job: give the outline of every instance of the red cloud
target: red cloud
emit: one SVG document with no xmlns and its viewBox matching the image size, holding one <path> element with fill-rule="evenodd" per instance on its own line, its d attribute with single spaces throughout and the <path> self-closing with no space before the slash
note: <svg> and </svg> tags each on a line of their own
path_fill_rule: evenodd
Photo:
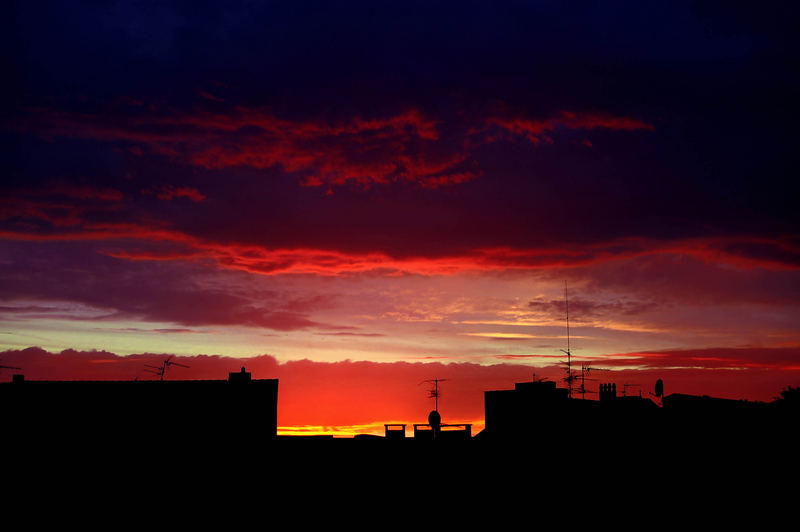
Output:
<svg viewBox="0 0 800 532">
<path fill-rule="evenodd" d="M 606 114 L 579 113 L 565 111 L 556 117 L 537 120 L 515 117 L 510 118 L 494 117 L 489 119 L 489 124 L 499 127 L 515 135 L 522 136 L 536 144 L 543 142 L 552 142 L 552 138 L 548 134 L 560 129 L 603 129 L 627 131 L 641 130 L 646 131 L 654 131 L 655 127 L 636 118 L 626 117 L 619 117 Z"/>
<path fill-rule="evenodd" d="M 606 366 L 636 366 L 643 369 L 664 368 L 719 369 L 739 370 L 744 369 L 762 369 L 786 371 L 800 371 L 800 347 L 774 347 L 768 348 L 749 347 L 745 348 L 713 348 L 682 350 L 670 350 L 609 355 L 595 359 L 594 362 Z"/>
<path fill-rule="evenodd" d="M 244 166 L 262 169 L 278 167 L 289 173 L 297 173 L 304 185 L 342 184 L 351 181 L 363 184 L 396 182 L 413 182 L 429 187 L 462 182 L 476 177 L 471 171 L 458 167 L 468 157 L 438 143 L 440 137 L 436 122 L 426 118 L 417 110 L 410 110 L 390 117 L 369 119 L 357 117 L 349 121 L 333 124 L 321 121 L 293 121 L 281 119 L 260 109 L 237 108 L 228 114 L 196 113 L 163 117 L 147 116 L 129 117 L 122 126 L 119 122 L 107 123 L 97 116 L 42 111 L 30 127 L 45 134 L 130 143 L 135 147 L 146 146 L 152 153 L 179 159 L 194 165 L 210 169 Z"/>
<path fill-rule="evenodd" d="M 158 198 L 162 200 L 171 200 L 175 198 L 185 197 L 195 202 L 201 202 L 207 197 L 204 195 L 195 188 L 186 186 L 178 187 L 171 185 L 163 185 L 155 189 L 155 193 Z M 147 188 L 143 193 L 150 194 L 154 192 Z"/>
<path fill-rule="evenodd" d="M 119 212 L 123 208 L 121 202 L 123 195 L 120 191 L 109 188 L 99 188 L 88 186 L 58 185 L 43 188 L 39 190 L 19 190 L 0 198 L 0 221 L 21 221 L 26 225 L 33 221 L 44 221 L 56 227 L 72 227 L 81 225 L 85 219 Z"/>
<path fill-rule="evenodd" d="M 435 187 L 471 179 L 475 176 L 469 171 L 455 169 L 468 157 L 464 154 L 444 152 L 437 143 L 439 136 L 435 122 L 424 118 L 419 112 L 413 110 L 383 119 L 362 119 L 357 117 L 348 123 L 333 125 L 317 122 L 294 122 L 278 119 L 261 111 L 238 109 L 236 116 L 222 117 L 209 117 L 205 120 L 194 117 L 184 117 L 185 122 L 211 133 L 223 131 L 233 135 L 232 142 L 219 142 L 194 151 L 189 159 L 192 164 L 210 169 L 237 166 L 247 166 L 264 169 L 279 166 L 286 172 L 303 174 L 302 183 L 307 186 L 338 185 L 351 181 L 363 184 L 392 182 L 397 181 L 414 182 L 427 187 Z M 242 134 L 242 129 L 257 128 L 257 134 Z"/>
<path fill-rule="evenodd" d="M 109 188 L 99 188 L 88 186 L 60 186 L 54 188 L 49 192 L 83 200 L 95 200 L 113 202 L 117 202 L 123 200 L 123 194 L 117 190 Z"/>
<path fill-rule="evenodd" d="M 129 143 L 128 149 L 140 155 L 144 146 L 151 152 L 208 169 L 219 169 L 240 166 L 262 169 L 277 168 L 296 175 L 305 186 L 337 185 L 353 182 L 365 185 L 398 182 L 414 183 L 431 188 L 462 183 L 476 178 L 480 172 L 467 164 L 471 156 L 466 147 L 475 143 L 474 133 L 485 128 L 461 124 L 457 128 L 459 132 L 443 138 L 437 122 L 412 109 L 392 116 L 377 118 L 356 117 L 346 122 L 304 121 L 281 119 L 264 110 L 238 107 L 226 114 L 202 112 L 155 116 L 140 115 L 111 123 L 97 116 L 41 111 L 27 127 L 45 134 Z M 488 123 L 535 142 L 552 142 L 550 135 L 560 129 L 654 130 L 653 126 L 637 119 L 597 113 L 563 112 L 556 117 L 537 121 L 519 117 L 489 119 Z"/>
<path fill-rule="evenodd" d="M 446 275 L 469 271 L 487 271 L 580 266 L 628 258 L 661 255 L 692 256 L 710 263 L 727 264 L 746 269 L 759 267 L 774 270 L 796 270 L 800 265 L 800 248 L 785 240 L 743 236 L 737 237 L 702 238 L 668 241 L 640 238 L 625 238 L 581 246 L 546 247 L 525 249 L 504 247 L 466 250 L 458 254 L 438 256 L 392 256 L 388 251 L 356 252 L 335 249 L 291 248 L 270 248 L 262 245 L 226 243 L 196 237 L 175 229 L 131 223 L 88 223 L 77 218 L 61 219 L 29 206 L 24 215 L 53 222 L 57 226 L 71 226 L 70 230 L 49 231 L 13 230 L 0 231 L 0 237 L 9 240 L 46 241 L 132 241 L 107 251 L 107 255 L 133 260 L 164 260 L 213 259 L 222 267 L 262 274 L 298 273 L 332 275 L 372 272 L 388 274 L 411 273 L 429 275 Z M 23 214 L 17 206 L 1 210 L 0 218 Z M 137 241 L 149 244 L 146 249 L 136 245 Z"/>
</svg>

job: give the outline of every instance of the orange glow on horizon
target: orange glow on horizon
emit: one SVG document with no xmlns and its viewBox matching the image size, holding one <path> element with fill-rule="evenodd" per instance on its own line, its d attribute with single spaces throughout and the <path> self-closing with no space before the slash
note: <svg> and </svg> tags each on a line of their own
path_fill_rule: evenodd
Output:
<svg viewBox="0 0 800 532">
<path fill-rule="evenodd" d="M 413 438 L 413 428 L 415 423 L 420 424 L 426 422 L 422 420 L 410 421 L 399 421 L 395 420 L 362 424 L 348 425 L 309 425 L 287 426 L 278 426 L 277 431 L 278 436 L 332 436 L 336 438 L 351 438 L 358 435 L 366 435 L 385 436 L 385 424 L 397 425 L 402 424 L 406 425 L 406 438 Z M 475 436 L 485 428 L 484 419 L 461 422 L 453 421 L 445 422 L 451 424 L 471 424 L 471 434 Z"/>
</svg>

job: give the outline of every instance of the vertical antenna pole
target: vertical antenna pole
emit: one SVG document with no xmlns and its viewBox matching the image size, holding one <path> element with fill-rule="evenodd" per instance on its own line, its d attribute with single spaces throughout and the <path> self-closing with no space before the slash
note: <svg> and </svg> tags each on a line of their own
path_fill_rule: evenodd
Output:
<svg viewBox="0 0 800 532">
<path fill-rule="evenodd" d="M 569 320 L 569 316 L 568 297 L 568 293 L 567 282 L 565 279 L 565 294 L 566 316 L 567 341 L 568 343 L 567 350 L 568 354 L 570 350 L 570 343 Z"/>
<path fill-rule="evenodd" d="M 567 366 L 568 397 L 572 398 L 572 384 L 571 361 L 570 339 L 569 322 L 568 292 L 567 283 L 565 279 L 565 295 L 566 317 L 567 343 L 567 348 L 566 352 L 568 357 Z"/>
</svg>

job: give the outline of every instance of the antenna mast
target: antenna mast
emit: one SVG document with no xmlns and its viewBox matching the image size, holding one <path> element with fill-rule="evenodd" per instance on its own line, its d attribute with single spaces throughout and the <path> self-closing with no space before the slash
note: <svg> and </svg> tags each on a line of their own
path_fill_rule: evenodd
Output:
<svg viewBox="0 0 800 532">
<path fill-rule="evenodd" d="M 448 380 L 446 379 L 439 379 L 438 378 L 434 379 L 426 380 L 419 384 L 426 383 L 433 383 L 435 388 L 429 391 L 429 397 L 435 399 L 435 409 L 438 413 L 438 400 L 440 396 L 440 392 L 438 390 L 438 382 Z"/>
<path fill-rule="evenodd" d="M 163 381 L 167 370 L 172 366 L 177 366 L 187 368 L 190 366 L 171 361 L 174 356 L 170 356 L 162 362 L 161 366 L 156 366 L 144 364 L 148 369 L 144 370 L 155 374 L 159 376 L 161 381 Z"/>
<path fill-rule="evenodd" d="M 568 359 L 567 364 L 567 371 L 569 380 L 568 384 L 569 386 L 569 395 L 571 398 L 572 392 L 572 384 L 571 361 L 570 339 L 569 322 L 569 316 L 568 295 L 568 291 L 567 282 L 565 279 L 565 299 L 566 319 L 567 341 L 567 355 Z"/>
<path fill-rule="evenodd" d="M 567 354 L 567 367 L 566 371 L 567 375 L 566 379 L 568 386 L 568 397 L 572 398 L 572 388 L 574 377 L 571 371 L 571 355 L 570 342 L 569 319 L 568 294 L 567 282 L 565 279 L 565 287 L 564 291 L 565 295 L 566 317 L 567 345 L 567 350 L 561 350 Z"/>
</svg>

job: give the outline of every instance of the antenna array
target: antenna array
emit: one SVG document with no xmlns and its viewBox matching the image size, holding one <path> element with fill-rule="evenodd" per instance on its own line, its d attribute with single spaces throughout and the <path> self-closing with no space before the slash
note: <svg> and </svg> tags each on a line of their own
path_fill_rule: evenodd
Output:
<svg viewBox="0 0 800 532">
<path fill-rule="evenodd" d="M 438 412 L 438 400 L 441 394 L 440 393 L 438 387 L 439 382 L 443 382 L 449 379 L 440 379 L 432 379 L 423 381 L 419 384 L 430 383 L 434 384 L 433 389 L 429 390 L 429 397 L 434 398 L 435 402 L 435 408 L 434 410 Z"/>
<path fill-rule="evenodd" d="M 163 381 L 167 370 L 170 366 L 175 366 L 187 368 L 190 366 L 171 361 L 174 356 L 170 356 L 162 362 L 161 366 L 156 366 L 144 364 L 147 368 L 145 371 L 159 375 L 161 381 Z"/>
</svg>

